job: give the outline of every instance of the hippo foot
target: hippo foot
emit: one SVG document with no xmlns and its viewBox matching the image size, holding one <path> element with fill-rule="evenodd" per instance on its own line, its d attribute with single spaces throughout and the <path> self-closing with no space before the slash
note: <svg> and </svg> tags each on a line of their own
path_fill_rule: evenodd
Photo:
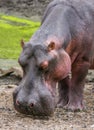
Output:
<svg viewBox="0 0 94 130">
<path fill-rule="evenodd" d="M 72 102 L 70 100 L 66 106 L 63 107 L 68 110 L 76 112 L 74 111 L 80 111 L 85 110 L 85 107 L 83 102 L 78 101 Z"/>
<path fill-rule="evenodd" d="M 62 108 L 67 105 L 68 101 L 68 99 L 62 99 L 64 100 L 59 100 L 57 104 L 57 106 L 58 108 Z"/>
<path fill-rule="evenodd" d="M 57 104 L 57 108 L 62 108 L 66 105 L 62 102 L 61 102 Z"/>
</svg>

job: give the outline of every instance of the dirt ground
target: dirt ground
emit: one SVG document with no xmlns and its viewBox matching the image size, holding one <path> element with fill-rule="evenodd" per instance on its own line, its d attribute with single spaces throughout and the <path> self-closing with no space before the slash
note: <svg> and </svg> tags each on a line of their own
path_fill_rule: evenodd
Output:
<svg viewBox="0 0 94 130">
<path fill-rule="evenodd" d="M 94 130 L 94 93 L 92 90 L 93 87 L 94 89 L 94 72 L 92 71 L 90 72 L 89 73 L 86 82 L 85 88 L 84 91 L 84 100 L 86 105 L 86 109 L 85 111 L 77 112 L 72 112 L 61 109 L 56 109 L 56 110 L 53 116 L 45 119 L 42 119 L 40 116 L 40 119 L 34 118 L 30 116 L 23 115 L 15 111 L 13 105 L 12 97 L 12 93 L 15 88 L 19 82 L 20 80 L 13 76 L 8 76 L 4 78 L 0 78 L 0 130 L 48 130 L 46 129 L 51 130 Z"/>
</svg>

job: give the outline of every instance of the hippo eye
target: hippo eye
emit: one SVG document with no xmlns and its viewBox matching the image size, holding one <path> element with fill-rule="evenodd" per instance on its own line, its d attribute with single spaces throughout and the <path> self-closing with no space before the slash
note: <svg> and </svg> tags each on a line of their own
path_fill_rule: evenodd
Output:
<svg viewBox="0 0 94 130">
<path fill-rule="evenodd" d="M 48 61 L 44 60 L 46 61 L 42 61 L 44 62 L 40 63 L 39 68 L 42 70 L 46 70 L 47 69 L 49 64 Z"/>
</svg>

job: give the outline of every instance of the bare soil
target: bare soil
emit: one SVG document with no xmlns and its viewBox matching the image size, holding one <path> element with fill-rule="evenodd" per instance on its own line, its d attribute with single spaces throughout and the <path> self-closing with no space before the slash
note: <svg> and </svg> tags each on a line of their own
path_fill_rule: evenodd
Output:
<svg viewBox="0 0 94 130">
<path fill-rule="evenodd" d="M 89 72 L 86 82 L 85 88 L 84 91 L 84 99 L 86 107 L 86 111 L 74 112 L 67 111 L 63 109 L 56 109 L 54 114 L 52 117 L 46 118 L 40 117 L 40 119 L 29 116 L 23 115 L 15 111 L 14 106 L 13 108 L 12 93 L 13 91 L 18 84 L 20 80 L 17 77 L 13 76 L 9 76 L 1 78 L 0 79 L 0 130 L 48 130 L 46 129 L 53 130 L 94 130 L 94 93 L 92 90 L 94 87 L 94 72 L 93 71 Z"/>
</svg>

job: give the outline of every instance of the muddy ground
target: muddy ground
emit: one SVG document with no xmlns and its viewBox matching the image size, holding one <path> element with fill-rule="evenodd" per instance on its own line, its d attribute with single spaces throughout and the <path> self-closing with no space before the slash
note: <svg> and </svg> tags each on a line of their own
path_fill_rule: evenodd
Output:
<svg viewBox="0 0 94 130">
<path fill-rule="evenodd" d="M 20 80 L 17 77 L 13 76 L 9 76 L 1 78 L 0 79 L 0 130 L 48 130 L 46 129 L 51 130 L 94 130 L 94 92 L 92 92 L 92 88 L 94 88 L 94 71 L 90 71 L 92 72 L 89 72 L 86 82 L 84 93 L 84 100 L 86 105 L 86 109 L 85 111 L 77 112 L 72 112 L 61 109 L 56 109 L 56 110 L 53 116 L 49 118 L 42 119 L 42 117 L 39 118 L 41 119 L 34 118 L 30 116 L 23 115 L 15 111 L 13 105 L 12 97 L 12 93 L 16 86 L 17 85 L 18 85 Z"/>
</svg>

